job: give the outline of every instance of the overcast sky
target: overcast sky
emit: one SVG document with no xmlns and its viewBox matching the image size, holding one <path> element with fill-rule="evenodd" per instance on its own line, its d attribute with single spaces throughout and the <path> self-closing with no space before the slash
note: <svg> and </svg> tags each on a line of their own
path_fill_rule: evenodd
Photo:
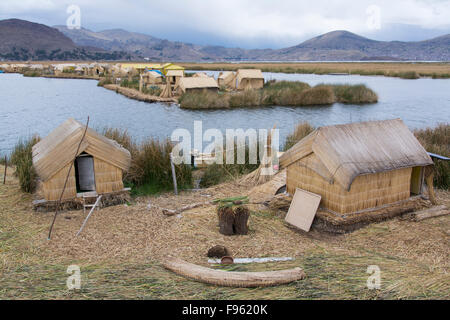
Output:
<svg viewBox="0 0 450 320">
<path fill-rule="evenodd" d="M 201 44 L 222 45 L 230 47 L 237 46 L 247 48 L 277 48 L 295 45 L 312 37 L 334 30 L 346 30 L 378 40 L 398 40 L 409 41 L 422 40 L 450 33 L 450 0 L 366 0 L 354 1 L 332 0 L 325 1 L 319 0 L 310 1 L 292 0 L 230 0 L 224 1 L 206 0 L 45 0 L 0 0 L 0 19 L 18 18 L 51 25 L 65 24 L 68 17 L 67 8 L 71 5 L 78 5 L 81 10 L 81 26 L 96 31 L 107 29 L 118 28 L 149 34 L 160 38 Z"/>
</svg>

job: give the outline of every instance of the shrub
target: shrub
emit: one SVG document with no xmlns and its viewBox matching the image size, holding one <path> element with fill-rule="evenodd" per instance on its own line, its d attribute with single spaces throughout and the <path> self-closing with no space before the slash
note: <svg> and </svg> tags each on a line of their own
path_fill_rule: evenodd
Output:
<svg viewBox="0 0 450 320">
<path fill-rule="evenodd" d="M 260 106 L 262 105 L 261 98 L 261 94 L 260 90 L 243 90 L 245 91 L 241 91 L 234 93 L 230 94 L 230 99 L 229 101 L 230 107 L 236 108 L 237 107 L 249 107 Z"/>
<path fill-rule="evenodd" d="M 434 128 L 419 129 L 414 131 L 416 137 L 427 151 L 445 156 L 450 158 L 450 124 L 440 124 Z M 435 170 L 434 185 L 439 188 L 448 190 L 450 187 L 450 163 L 447 161 L 435 160 Z"/>
<path fill-rule="evenodd" d="M 335 96 L 332 88 L 328 86 L 317 86 L 312 88 L 304 90 L 300 95 L 299 100 L 300 98 L 301 105 L 322 105 L 333 104 L 335 101 Z"/>
<path fill-rule="evenodd" d="M 189 92 L 185 93 L 180 97 L 179 102 L 181 108 L 190 109 L 221 109 L 230 107 L 228 95 L 218 93 L 205 90 L 200 92 Z"/>
<path fill-rule="evenodd" d="M 36 185 L 37 175 L 33 166 L 32 157 L 32 147 L 41 139 L 37 136 L 33 136 L 27 140 L 20 140 L 15 146 L 11 155 L 10 160 L 11 164 L 16 166 L 15 176 L 18 177 L 21 190 L 28 193 L 31 193 L 35 191 Z"/>
<path fill-rule="evenodd" d="M 245 163 L 241 164 L 237 164 L 238 147 L 235 142 L 234 153 L 234 164 L 226 164 L 226 154 L 223 155 L 223 164 L 212 164 L 207 167 L 203 176 L 200 182 L 200 187 L 204 188 L 212 186 L 230 180 L 236 179 L 245 174 L 247 174 L 255 170 L 259 167 L 259 159 L 256 164 L 250 164 L 249 157 L 249 148 L 247 143 L 245 146 Z"/>
<path fill-rule="evenodd" d="M 149 138 L 138 144 L 131 138 L 127 132 L 112 128 L 105 128 L 102 133 L 109 138 L 115 140 L 125 148 L 129 150 L 132 158 L 129 171 L 125 174 L 124 179 L 125 184 L 140 190 L 142 195 L 146 191 L 152 193 L 167 190 L 173 188 L 173 181 L 170 160 L 170 155 L 172 151 L 173 145 L 169 140 L 160 141 L 153 138 Z M 176 172 L 177 184 L 180 189 L 192 186 L 192 171 L 190 165 L 181 164 L 176 166 Z"/>
<path fill-rule="evenodd" d="M 305 137 L 313 131 L 314 131 L 314 127 L 313 127 L 307 122 L 300 122 L 296 127 L 293 133 L 292 133 L 287 136 L 285 141 L 283 150 L 286 151 L 290 149 L 293 146 L 299 141 Z"/>
<path fill-rule="evenodd" d="M 334 93 L 336 97 L 336 102 L 357 104 L 366 103 L 374 103 L 378 101 L 378 96 L 374 91 L 362 84 L 357 85 L 333 85 Z"/>
<path fill-rule="evenodd" d="M 262 100 L 264 105 L 278 105 L 289 106 L 300 105 L 302 104 L 301 97 L 302 92 L 310 88 L 308 84 L 302 82 L 284 81 L 278 81 L 276 82 L 268 82 L 265 86 L 263 92 L 263 96 Z"/>
</svg>

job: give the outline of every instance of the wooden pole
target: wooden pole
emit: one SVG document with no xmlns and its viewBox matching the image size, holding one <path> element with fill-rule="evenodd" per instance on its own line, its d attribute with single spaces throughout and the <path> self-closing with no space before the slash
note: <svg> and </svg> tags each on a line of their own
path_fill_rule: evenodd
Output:
<svg viewBox="0 0 450 320">
<path fill-rule="evenodd" d="M 79 235 L 85 226 L 92 213 L 98 204 L 102 197 L 102 195 L 100 195 L 97 199 L 94 205 L 91 209 L 89 213 L 83 223 L 80 229 L 76 235 L 77 236 Z"/>
<path fill-rule="evenodd" d="M 57 203 L 55 213 L 49 232 L 48 236 L 48 240 L 50 240 L 53 227 L 57 216 L 62 199 L 63 195 L 65 191 L 68 179 L 73 166 L 77 156 L 82 143 L 86 134 L 88 127 L 89 121 L 89 117 L 88 115 L 86 126 L 81 139 L 79 143 L 73 160 L 70 165 L 66 178 L 60 197 Z"/>
<path fill-rule="evenodd" d="M 4 175 L 3 184 L 7 183 L 6 182 L 7 166 L 8 165 L 7 162 L 7 157 L 5 154 L 5 164 Z"/>
<path fill-rule="evenodd" d="M 173 161 L 172 154 L 170 154 L 170 160 L 172 173 L 173 179 L 174 189 L 175 195 L 178 195 L 177 182 L 176 178 L 176 174 L 175 167 Z"/>
</svg>

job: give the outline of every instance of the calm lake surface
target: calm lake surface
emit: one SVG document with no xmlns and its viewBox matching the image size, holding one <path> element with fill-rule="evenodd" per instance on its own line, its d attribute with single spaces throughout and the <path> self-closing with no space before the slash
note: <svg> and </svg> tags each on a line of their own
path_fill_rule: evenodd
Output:
<svg viewBox="0 0 450 320">
<path fill-rule="evenodd" d="M 28 78 L 18 74 L 0 74 L 0 155 L 10 152 L 20 137 L 27 137 L 36 133 L 43 137 L 69 117 L 74 118 L 84 123 L 89 115 L 91 120 L 90 127 L 101 129 L 106 126 L 127 129 L 131 135 L 139 139 L 151 136 L 161 138 L 170 137 L 172 131 L 178 128 L 186 128 L 192 132 L 194 120 L 203 120 L 203 130 L 210 128 L 218 128 L 224 133 L 226 129 L 271 128 L 275 123 L 280 130 L 280 144 L 284 141 L 286 135 L 290 133 L 299 121 L 308 121 L 315 126 L 373 120 L 400 118 L 411 128 L 434 126 L 439 122 L 450 122 L 450 79 L 425 79 L 411 80 L 374 76 L 344 76 L 297 74 L 265 73 L 266 80 L 283 80 L 302 81 L 314 85 L 321 83 L 334 83 L 365 84 L 379 95 L 379 103 L 367 105 L 353 105 L 335 104 L 331 106 L 301 107 L 286 107 L 280 106 L 259 108 L 207 111 L 182 110 L 176 105 L 157 103 L 150 104 L 129 99 L 114 92 L 97 86 L 97 81 L 87 80 Z M 211 71 L 206 73 L 217 76 L 218 72 Z"/>
</svg>

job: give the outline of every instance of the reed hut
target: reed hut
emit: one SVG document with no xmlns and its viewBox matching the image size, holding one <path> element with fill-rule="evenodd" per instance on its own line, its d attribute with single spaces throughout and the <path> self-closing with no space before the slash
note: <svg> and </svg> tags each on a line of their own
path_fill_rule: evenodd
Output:
<svg viewBox="0 0 450 320">
<path fill-rule="evenodd" d="M 204 77 L 202 78 L 210 77 L 204 72 L 199 72 L 195 73 L 191 76 L 194 77 Z"/>
<path fill-rule="evenodd" d="M 433 165 L 431 158 L 412 133 L 400 119 L 365 122 L 323 127 L 319 128 L 300 141 L 279 158 L 281 167 L 287 169 L 287 177 L 286 181 L 287 191 L 292 195 L 299 188 L 322 196 L 320 207 L 329 211 L 342 214 L 355 213 L 408 199 L 413 195 L 421 194 L 424 177 L 424 167 Z"/>
<path fill-rule="evenodd" d="M 228 71 L 224 71 L 226 72 L 220 72 L 219 76 L 218 77 L 218 83 L 219 87 L 226 87 L 224 88 L 234 89 L 236 86 L 236 75 L 234 72 Z"/>
<path fill-rule="evenodd" d="M 140 75 L 139 91 L 142 91 L 143 88 L 147 88 L 147 86 L 156 85 L 162 85 L 163 81 L 162 75 L 159 73 L 155 71 L 148 71 Z"/>
<path fill-rule="evenodd" d="M 178 84 L 175 88 L 176 94 L 180 95 L 187 92 L 198 92 L 209 91 L 217 93 L 219 88 L 215 79 L 211 77 L 185 77 L 181 78 Z"/>
<path fill-rule="evenodd" d="M 116 142 L 101 135 L 89 128 L 82 142 L 69 176 L 62 200 L 69 200 L 82 196 L 84 192 L 102 194 L 108 194 L 123 191 L 124 187 L 122 181 L 123 173 L 129 169 L 131 158 L 130 153 Z M 33 147 L 32 151 L 33 159 L 33 165 L 42 183 L 42 189 L 45 200 L 50 201 L 58 200 L 63 190 L 65 181 L 76 151 L 85 130 L 85 126 L 74 119 L 68 119 Z"/>
<path fill-rule="evenodd" d="M 260 69 L 238 69 L 236 75 L 236 88 L 239 90 L 262 89 L 264 85 L 264 77 Z"/>
<path fill-rule="evenodd" d="M 166 81 L 167 81 L 171 84 L 177 86 L 180 80 L 180 79 L 184 77 L 184 70 L 168 70 L 166 74 Z"/>
</svg>

